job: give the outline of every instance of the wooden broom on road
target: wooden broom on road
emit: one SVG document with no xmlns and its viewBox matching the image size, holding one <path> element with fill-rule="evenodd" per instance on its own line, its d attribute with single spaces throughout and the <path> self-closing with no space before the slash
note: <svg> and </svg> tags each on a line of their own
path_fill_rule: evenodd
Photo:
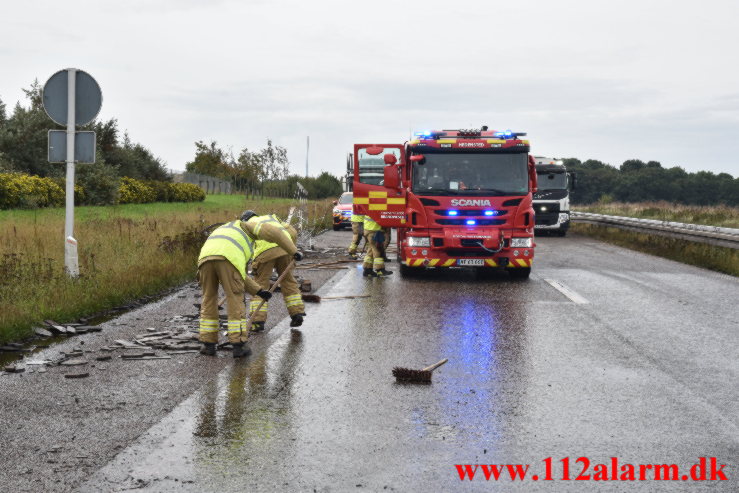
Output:
<svg viewBox="0 0 739 493">
<path fill-rule="evenodd" d="M 432 372 L 437 368 L 446 363 L 449 360 L 446 358 L 438 362 L 421 370 L 417 370 L 399 367 L 395 367 L 392 372 L 395 377 L 397 382 L 420 383 L 431 383 L 432 377 Z"/>
</svg>

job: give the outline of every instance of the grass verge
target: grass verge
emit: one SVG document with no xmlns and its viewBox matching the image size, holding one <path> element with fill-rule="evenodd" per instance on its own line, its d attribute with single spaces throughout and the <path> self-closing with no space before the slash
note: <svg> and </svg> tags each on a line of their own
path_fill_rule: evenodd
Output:
<svg viewBox="0 0 739 493">
<path fill-rule="evenodd" d="M 170 203 L 134 204 L 100 207 L 79 207 L 75 209 L 75 236 L 79 243 L 80 278 L 71 280 L 64 273 L 63 243 L 64 209 L 12 210 L 0 212 L 0 343 L 21 339 L 31 334 L 33 326 L 48 318 L 63 323 L 87 315 L 109 309 L 194 279 L 197 257 L 203 238 L 201 231 L 209 225 L 234 219 L 245 209 L 252 209 L 260 213 L 275 213 L 284 218 L 294 201 L 287 199 L 246 200 L 242 195 L 209 195 L 203 203 Z M 308 203 L 309 228 L 315 231 L 328 228 L 331 223 L 331 201 L 314 201 Z"/>
<path fill-rule="evenodd" d="M 739 276 L 739 250 L 683 240 L 675 238 L 640 233 L 612 227 L 603 226 L 580 223 L 574 223 L 570 226 L 573 231 L 624 247 L 700 267 L 732 275 Z"/>
<path fill-rule="evenodd" d="M 573 210 L 592 213 L 669 221 L 716 226 L 730 228 L 739 228 L 739 208 L 726 206 L 693 206 L 671 203 L 663 201 L 659 202 L 629 203 L 620 203 L 616 202 L 604 204 L 598 203 L 582 206 L 573 206 Z"/>
</svg>

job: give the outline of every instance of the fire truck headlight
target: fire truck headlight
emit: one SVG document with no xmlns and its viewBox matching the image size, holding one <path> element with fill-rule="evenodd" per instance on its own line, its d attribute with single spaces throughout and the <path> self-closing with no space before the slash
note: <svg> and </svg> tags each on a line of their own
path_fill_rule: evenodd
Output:
<svg viewBox="0 0 739 493">
<path fill-rule="evenodd" d="M 510 246 L 516 248 L 530 248 L 532 245 L 532 238 L 528 237 L 526 238 L 511 238 Z"/>
<path fill-rule="evenodd" d="M 543 212 L 546 212 L 547 211 L 547 207 L 545 206 L 541 206 L 541 209 L 539 209 Z"/>
<path fill-rule="evenodd" d="M 416 237 L 408 236 L 408 247 L 430 247 L 430 237 Z"/>
</svg>

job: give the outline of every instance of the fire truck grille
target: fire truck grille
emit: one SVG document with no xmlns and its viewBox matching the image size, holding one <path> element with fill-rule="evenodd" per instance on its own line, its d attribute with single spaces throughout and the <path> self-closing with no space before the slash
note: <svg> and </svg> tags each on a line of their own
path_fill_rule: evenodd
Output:
<svg viewBox="0 0 739 493">
<path fill-rule="evenodd" d="M 457 258 L 462 257 L 492 257 L 493 255 L 489 252 L 483 249 L 479 248 L 466 248 L 464 249 L 450 249 L 445 252 L 449 257 Z"/>
<path fill-rule="evenodd" d="M 484 226 L 501 225 L 506 223 L 506 219 L 476 219 L 475 225 L 480 226 Z M 437 219 L 436 223 L 443 225 L 451 225 L 462 226 L 467 225 L 466 219 Z"/>
<path fill-rule="evenodd" d="M 472 216 L 481 217 L 485 217 L 485 210 L 456 210 L 456 216 L 465 216 L 467 217 Z M 434 210 L 437 215 L 444 216 L 449 216 L 449 211 L 444 209 Z M 505 215 L 509 211 L 503 210 L 493 211 L 495 216 L 501 216 Z"/>
</svg>

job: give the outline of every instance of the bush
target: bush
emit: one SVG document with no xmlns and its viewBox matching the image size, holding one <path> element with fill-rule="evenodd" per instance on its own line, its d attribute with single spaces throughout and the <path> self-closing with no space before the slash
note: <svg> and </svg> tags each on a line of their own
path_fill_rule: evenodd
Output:
<svg viewBox="0 0 739 493">
<path fill-rule="evenodd" d="M 158 202 L 170 202 L 174 201 L 174 191 L 173 184 L 168 182 L 151 180 L 144 181 L 144 183 L 154 190 L 156 196 L 155 201 Z"/>
<path fill-rule="evenodd" d="M 157 197 L 157 194 L 154 189 L 143 182 L 132 178 L 124 177 L 121 180 L 121 184 L 119 190 L 119 204 L 140 203 L 147 203 L 156 201 Z"/>
<path fill-rule="evenodd" d="M 144 182 L 126 177 L 120 179 L 120 187 L 118 188 L 119 180 L 109 174 L 110 167 L 98 165 L 98 169 L 91 167 L 83 168 L 80 179 L 86 186 L 75 184 L 75 205 L 87 204 L 96 205 L 161 202 L 192 202 L 205 200 L 206 194 L 199 186 L 185 183 L 173 183 L 157 181 Z M 61 178 L 44 178 L 14 172 L 4 173 L 0 172 L 0 209 L 50 207 L 63 207 L 65 203 L 65 180 Z M 112 189 L 113 184 L 116 188 Z"/>
<path fill-rule="evenodd" d="M 74 190 L 74 205 L 79 206 L 85 204 L 86 194 L 84 189 L 80 184 L 75 183 Z M 65 205 L 66 203 L 66 178 L 57 177 L 52 179 L 65 193 Z"/>
<path fill-rule="evenodd" d="M 115 168 L 105 164 L 79 164 L 76 168 L 76 182 L 81 186 L 84 191 L 84 200 L 81 202 L 86 205 L 112 205 L 118 203 L 119 179 Z"/>
<path fill-rule="evenodd" d="M 173 197 L 172 201 L 185 202 L 204 201 L 206 197 L 204 190 L 200 187 L 196 185 L 187 183 L 172 183 L 170 185 L 173 190 Z"/>
<path fill-rule="evenodd" d="M 65 191 L 51 179 L 17 173 L 1 173 L 0 178 L 0 209 L 17 208 L 58 207 L 64 205 Z"/>
</svg>

